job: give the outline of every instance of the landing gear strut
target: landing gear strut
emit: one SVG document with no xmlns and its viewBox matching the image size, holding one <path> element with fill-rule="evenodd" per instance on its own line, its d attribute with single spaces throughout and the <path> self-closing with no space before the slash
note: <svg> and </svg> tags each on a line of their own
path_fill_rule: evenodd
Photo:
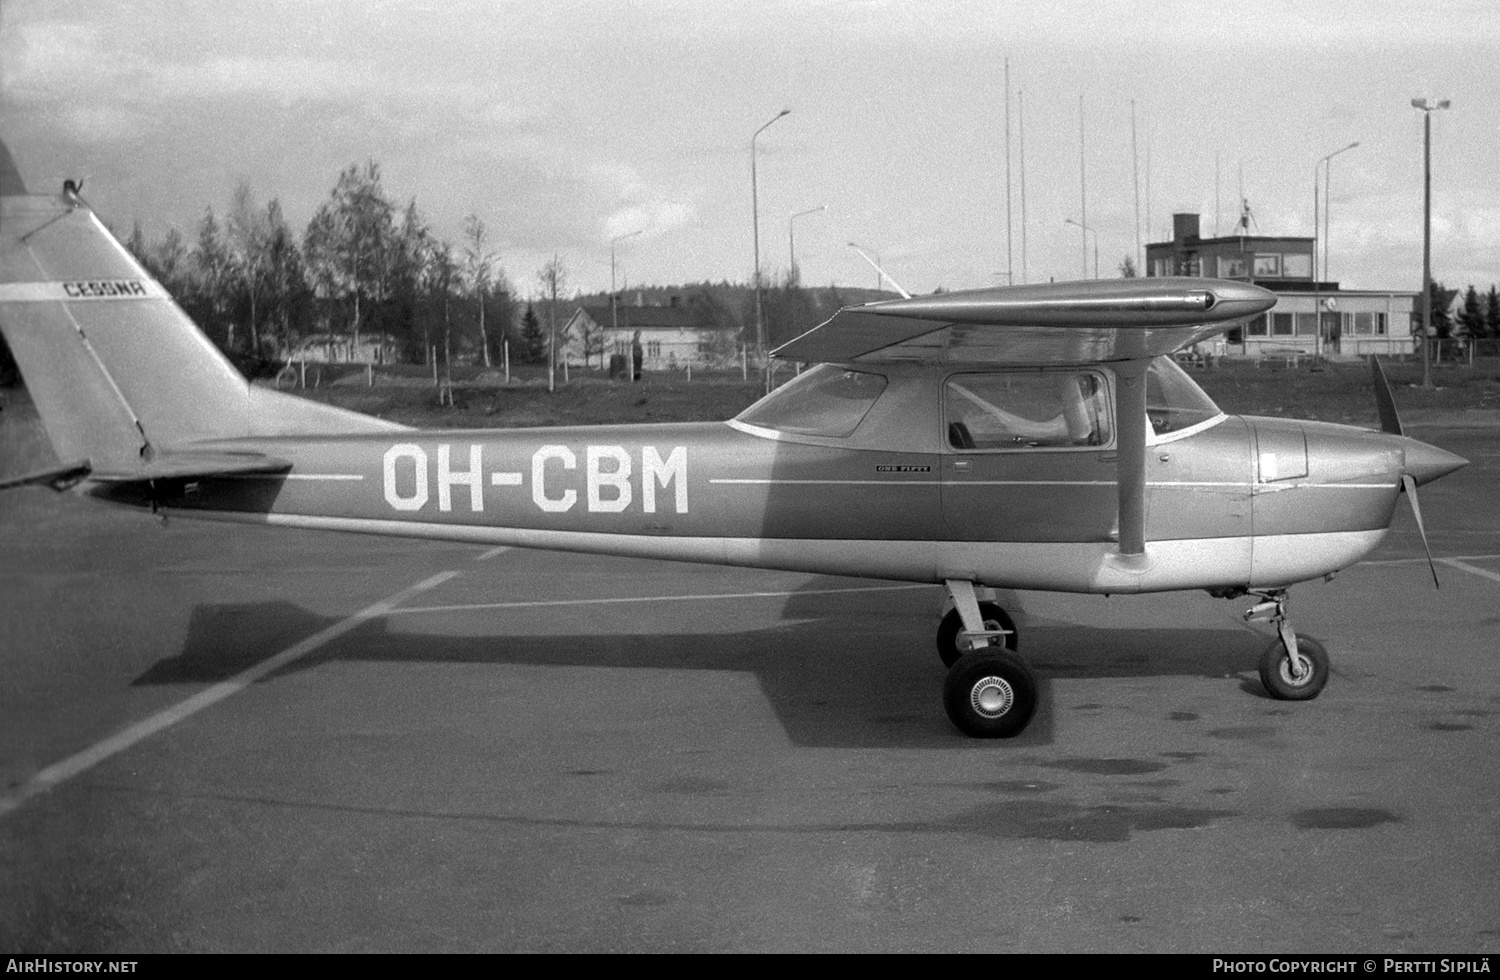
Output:
<svg viewBox="0 0 1500 980">
<path fill-rule="evenodd" d="M 1328 655 L 1320 643 L 1308 637 L 1298 637 L 1290 625 L 1287 615 L 1288 596 L 1286 590 L 1271 590 L 1263 592 L 1251 592 L 1263 600 L 1244 614 L 1246 621 L 1272 621 L 1279 634 L 1262 655 L 1259 665 L 1259 675 L 1265 688 L 1272 697 L 1283 700 L 1309 700 L 1316 697 L 1327 683 L 1330 667 Z"/>
<path fill-rule="evenodd" d="M 1018 636 L 1013 622 L 1001 607 L 991 602 L 979 603 L 971 581 L 948 580 L 945 584 L 955 607 L 944 618 L 938 632 L 939 654 L 950 669 L 944 688 L 944 708 L 954 725 L 970 737 L 995 738 L 1014 736 L 1025 728 L 1036 708 L 1036 682 L 1028 667 L 1014 652 Z"/>
</svg>

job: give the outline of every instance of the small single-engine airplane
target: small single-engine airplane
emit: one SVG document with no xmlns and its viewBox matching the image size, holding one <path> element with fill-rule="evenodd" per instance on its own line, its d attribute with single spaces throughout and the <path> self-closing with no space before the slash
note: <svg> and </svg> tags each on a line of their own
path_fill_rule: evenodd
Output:
<svg viewBox="0 0 1500 980">
<path fill-rule="evenodd" d="M 936 630 L 939 656 L 949 668 L 943 703 L 954 725 L 972 737 L 1014 736 L 1036 707 L 1036 682 L 1017 652 L 1017 628 L 988 588 L 1111 594 L 1203 589 L 1220 598 L 1258 597 L 1248 616 L 1273 620 L 1277 634 L 1258 671 L 1273 697 L 1312 699 L 1328 681 L 1329 659 L 1319 642 L 1295 634 L 1285 613 L 1289 585 L 1330 575 L 1365 557 L 1387 533 L 1399 495 L 1463 466 L 1466 460 L 1403 435 L 1388 386 L 1375 366 L 1382 432 L 1315 422 L 1225 415 L 1169 355 L 1271 308 L 1276 296 L 1251 284 L 1195 278 L 1153 278 L 1021 286 L 891 300 L 847 309 L 773 353 L 814 366 L 728 422 L 423 432 L 248 384 L 99 221 L 70 181 L 59 194 L 28 195 L 8 154 L 0 146 L 0 323 L 63 467 L 14 479 L 196 518 L 934 583 L 944 585 L 953 605 Z"/>
</svg>

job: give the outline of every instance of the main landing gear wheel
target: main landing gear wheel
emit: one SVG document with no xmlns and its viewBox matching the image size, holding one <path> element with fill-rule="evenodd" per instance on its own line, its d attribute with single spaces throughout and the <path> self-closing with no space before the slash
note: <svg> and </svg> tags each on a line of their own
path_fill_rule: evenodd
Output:
<svg viewBox="0 0 1500 980">
<path fill-rule="evenodd" d="M 1008 738 L 1020 733 L 1026 726 L 1034 712 L 1037 700 L 1036 683 L 1030 670 L 1020 658 L 1011 653 L 990 649 L 964 653 L 950 670 L 944 686 L 944 707 L 950 719 L 964 734 L 977 738 Z"/>
<path fill-rule="evenodd" d="M 983 649 L 1016 651 L 1018 647 L 1018 635 L 1014 622 L 1004 609 L 996 603 L 986 601 L 978 603 L 985 630 L 1006 630 L 1003 646 L 999 643 L 1000 637 L 984 638 L 989 646 L 966 646 L 960 649 L 958 637 L 963 628 L 960 614 L 956 608 L 949 611 L 940 622 L 936 643 L 939 655 L 945 667 L 951 668 L 966 653 Z"/>
<path fill-rule="evenodd" d="M 1259 675 L 1267 691 L 1275 698 L 1283 700 L 1308 700 L 1316 698 L 1328 681 L 1330 670 L 1330 662 L 1326 651 L 1318 641 L 1300 635 L 1296 640 L 1299 655 L 1298 662 L 1294 664 L 1283 640 L 1278 637 L 1263 653 L 1259 666 Z"/>
</svg>

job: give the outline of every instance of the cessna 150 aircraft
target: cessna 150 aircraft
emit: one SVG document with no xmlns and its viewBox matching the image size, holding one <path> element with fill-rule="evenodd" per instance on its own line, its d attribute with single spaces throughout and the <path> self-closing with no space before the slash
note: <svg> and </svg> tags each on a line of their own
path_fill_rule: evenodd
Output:
<svg viewBox="0 0 1500 980">
<path fill-rule="evenodd" d="M 943 584 L 953 604 L 936 631 L 939 656 L 949 668 L 943 703 L 955 726 L 973 737 L 1012 736 L 1026 727 L 1037 696 L 1011 616 L 987 598 L 986 587 L 1105 594 L 1200 589 L 1227 599 L 1251 594 L 1261 600 L 1247 615 L 1275 621 L 1276 635 L 1259 668 L 1266 689 L 1279 699 L 1315 698 L 1329 677 L 1322 645 L 1294 632 L 1286 616 L 1287 587 L 1355 564 L 1383 539 L 1400 495 L 1466 464 L 1464 459 L 1404 436 L 1377 365 L 1377 397 L 1385 430 L 1224 414 L 1169 355 L 1271 308 L 1276 297 L 1255 285 L 1205 279 L 1159 278 L 1022 286 L 901 299 L 845 309 L 774 354 L 817 365 L 725 423 L 424 432 L 249 385 L 98 220 L 70 181 L 59 194 L 29 195 L 0 147 L 0 324 L 64 467 L 16 479 L 195 518 Z"/>
</svg>

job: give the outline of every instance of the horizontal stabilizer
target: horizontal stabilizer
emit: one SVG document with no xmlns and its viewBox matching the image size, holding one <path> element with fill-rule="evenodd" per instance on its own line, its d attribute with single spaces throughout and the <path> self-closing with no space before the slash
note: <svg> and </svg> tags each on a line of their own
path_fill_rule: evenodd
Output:
<svg viewBox="0 0 1500 980">
<path fill-rule="evenodd" d="M 844 308 L 823 324 L 774 351 L 774 356 L 800 361 L 829 362 L 904 360 L 1039 364 L 1075 364 L 1148 358 L 1173 352 L 1220 333 L 1276 304 L 1276 294 L 1248 283 L 1194 278 L 1138 278 L 1121 280 L 1054 283 L 938 294 Z"/>
<path fill-rule="evenodd" d="M 273 474 L 287 472 L 292 468 L 290 462 L 258 454 L 199 451 L 174 451 L 158 453 L 148 460 L 142 460 L 139 466 L 126 469 L 95 470 L 90 474 L 92 479 L 100 481 L 129 482 L 170 479 L 186 479 L 245 474 Z"/>
<path fill-rule="evenodd" d="M 57 490 L 64 490 L 91 474 L 91 467 L 86 461 L 62 466 L 6 478 L 0 480 L 0 491 L 31 485 L 47 486 Z"/>
</svg>

